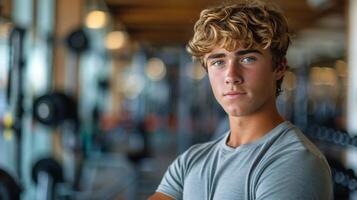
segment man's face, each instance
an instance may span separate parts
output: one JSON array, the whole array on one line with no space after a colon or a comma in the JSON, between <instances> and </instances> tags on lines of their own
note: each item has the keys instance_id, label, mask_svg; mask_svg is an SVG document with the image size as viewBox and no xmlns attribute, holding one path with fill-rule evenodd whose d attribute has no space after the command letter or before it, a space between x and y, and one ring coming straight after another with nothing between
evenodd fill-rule
<instances>
[{"instance_id":1,"label":"man's face","mask_svg":"<svg viewBox=\"0 0 357 200\"><path fill-rule=\"evenodd\" d=\"M234 51L231 52L218 46L204 56L204 62L207 67L208 74L212 89L216 99L227 113L229 116L248 116L260 112L270 110L275 107L276 81L284 76L285 67L277 67L277 69L273 71L272 60L272 56L269 49L246 49L239 47Z\"/></svg>"}]
</instances>

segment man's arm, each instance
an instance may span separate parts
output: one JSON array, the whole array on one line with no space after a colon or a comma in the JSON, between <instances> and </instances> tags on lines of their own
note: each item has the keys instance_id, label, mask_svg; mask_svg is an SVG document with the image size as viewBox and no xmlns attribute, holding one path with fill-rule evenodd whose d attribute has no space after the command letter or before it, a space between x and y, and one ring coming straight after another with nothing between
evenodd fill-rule
<instances>
[{"instance_id":1,"label":"man's arm","mask_svg":"<svg viewBox=\"0 0 357 200\"><path fill-rule=\"evenodd\" d=\"M175 199L177 200L182 199L183 193L184 183L187 166L188 155L186 154L190 154L190 149L194 148L192 147L176 158L170 165L166 171L154 195L150 197L150 200L171 200Z\"/></svg>"},{"instance_id":2,"label":"man's arm","mask_svg":"<svg viewBox=\"0 0 357 200\"><path fill-rule=\"evenodd\" d=\"M174 199L162 193L158 192L156 192L156 193L151 196L150 196L148 200L174 200Z\"/></svg>"}]
</instances>

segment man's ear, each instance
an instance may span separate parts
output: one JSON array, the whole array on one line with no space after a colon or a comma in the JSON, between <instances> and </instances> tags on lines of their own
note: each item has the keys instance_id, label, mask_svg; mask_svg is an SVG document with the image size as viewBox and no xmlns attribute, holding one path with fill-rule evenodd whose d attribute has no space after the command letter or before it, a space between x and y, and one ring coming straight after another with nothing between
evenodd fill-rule
<instances>
[{"instance_id":1,"label":"man's ear","mask_svg":"<svg viewBox=\"0 0 357 200\"><path fill-rule=\"evenodd\" d=\"M277 66L274 71L275 71L276 76L276 80L280 80L285 74L286 71L288 67L287 66L287 59L284 57Z\"/></svg>"}]
</instances>

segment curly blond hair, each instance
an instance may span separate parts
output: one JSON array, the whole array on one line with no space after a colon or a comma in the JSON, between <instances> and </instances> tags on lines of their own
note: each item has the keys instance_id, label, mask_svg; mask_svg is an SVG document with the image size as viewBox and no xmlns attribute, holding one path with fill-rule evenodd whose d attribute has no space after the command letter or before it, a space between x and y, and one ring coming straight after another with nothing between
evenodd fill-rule
<instances>
[{"instance_id":1,"label":"curly blond hair","mask_svg":"<svg viewBox=\"0 0 357 200\"><path fill-rule=\"evenodd\" d=\"M204 55L212 51L217 45L231 51L235 50L240 45L247 49L256 47L271 50L273 63L273 69L275 69L281 61L285 58L288 47L291 41L286 18L279 9L271 4L267 4L257 0L242 0L233 4L228 4L206 9L201 12L200 17L194 27L194 35L187 45L188 52L192 55L195 60L199 60L205 69L207 70L203 60ZM277 82L277 93L279 93L282 79Z\"/></svg>"}]
</instances>

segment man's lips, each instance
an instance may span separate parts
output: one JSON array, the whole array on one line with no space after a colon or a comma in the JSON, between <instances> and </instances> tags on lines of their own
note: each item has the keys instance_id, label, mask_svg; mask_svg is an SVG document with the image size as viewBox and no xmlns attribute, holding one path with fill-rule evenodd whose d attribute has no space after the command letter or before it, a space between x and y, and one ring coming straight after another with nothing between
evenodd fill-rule
<instances>
[{"instance_id":1,"label":"man's lips","mask_svg":"<svg viewBox=\"0 0 357 200\"><path fill-rule=\"evenodd\" d=\"M227 92L222 95L226 98L231 98L229 99L233 98L237 98L241 96L246 95L246 92L236 91L229 91L231 92Z\"/></svg>"},{"instance_id":2,"label":"man's lips","mask_svg":"<svg viewBox=\"0 0 357 200\"><path fill-rule=\"evenodd\" d=\"M247 93L245 92L231 91L229 92L227 92L223 94L223 96L236 95L243 95Z\"/></svg>"}]
</instances>

